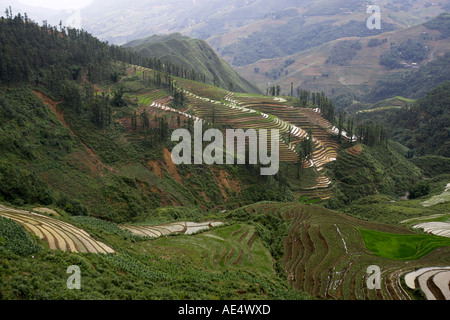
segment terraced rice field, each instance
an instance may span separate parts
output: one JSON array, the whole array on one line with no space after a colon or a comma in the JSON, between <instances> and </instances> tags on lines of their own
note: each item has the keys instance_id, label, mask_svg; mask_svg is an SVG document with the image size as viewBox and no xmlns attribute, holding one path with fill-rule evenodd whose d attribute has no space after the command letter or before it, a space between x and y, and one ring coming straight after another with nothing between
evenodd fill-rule
<instances>
[{"instance_id":1,"label":"terraced rice field","mask_svg":"<svg viewBox=\"0 0 450 320\"><path fill-rule=\"evenodd\" d=\"M256 98L246 98L246 103L236 100L233 94L230 93L225 96L226 103L219 105L213 105L197 104L194 108L194 113L210 121L214 114L215 119L222 124L237 129L279 129L282 135L290 133L292 141L289 145L280 137L279 147L280 157L280 161L293 162L298 162L298 156L295 150L295 145L307 137L307 131L311 130L315 149L312 159L308 162L304 162L304 168L309 168L314 167L318 173L317 182L314 187L296 192L300 196L308 196L321 199L329 199L332 195L332 191L329 187L331 182L328 178L320 173L323 169L324 165L337 159L339 144L330 138L331 131L328 129L332 125L325 120L317 110L305 109L298 109L270 102L251 103L251 100L259 100ZM302 114L301 110L308 115Z\"/></svg>"},{"instance_id":2,"label":"terraced rice field","mask_svg":"<svg viewBox=\"0 0 450 320\"><path fill-rule=\"evenodd\" d=\"M437 204L444 203L450 201L450 182L446 187L443 193L439 195L435 196L434 196L430 199L421 203L425 207L430 207Z\"/></svg>"},{"instance_id":3,"label":"terraced rice field","mask_svg":"<svg viewBox=\"0 0 450 320\"><path fill-rule=\"evenodd\" d=\"M414 228L419 229L423 229L425 232L433 234L450 238L450 223L446 222L425 222L413 226Z\"/></svg>"},{"instance_id":4,"label":"terraced rice field","mask_svg":"<svg viewBox=\"0 0 450 320\"><path fill-rule=\"evenodd\" d=\"M235 105L239 105L243 108L257 111L267 116L272 117L284 124L286 128L283 132L291 132L292 142L289 147L293 152L295 145L307 137L307 133L311 132L313 141L315 146L315 150L311 161L304 164L304 168L309 168L314 167L318 173L317 183L315 187L299 191L298 196L311 196L315 198L326 199L331 198L332 192L329 188L331 181L326 177L320 173L326 164L337 159L339 144L329 137L335 134L332 130L332 125L322 117L319 109L297 108L292 107L272 102L249 98L236 98L230 93L225 99ZM290 161L295 162L297 157L287 159L283 157L282 161ZM311 192L314 190L318 192Z\"/></svg>"},{"instance_id":5,"label":"terraced rice field","mask_svg":"<svg viewBox=\"0 0 450 320\"><path fill-rule=\"evenodd\" d=\"M402 221L402 223L409 224L412 228L421 229L425 232L441 236L450 238L450 213L448 214L439 214L418 218L410 219Z\"/></svg>"},{"instance_id":6,"label":"terraced rice field","mask_svg":"<svg viewBox=\"0 0 450 320\"><path fill-rule=\"evenodd\" d=\"M177 79L174 86L183 90L190 102L190 110L194 113L181 115L210 123L215 122L228 128L248 130L275 129L280 130L279 145L279 159L283 162L297 163L298 155L295 150L296 145L308 136L308 132L311 131L315 149L311 160L303 164L303 168L314 168L317 173L317 183L315 187L298 191L298 196L309 196L320 199L329 199L333 193L330 187L331 181L325 176L321 172L326 164L337 159L339 144L329 137L336 134L329 122L322 117L319 109L295 108L284 105L282 99L276 100L262 96L240 95L236 96L232 93L225 90L184 79ZM144 107L158 108L163 111L181 113L168 107L168 101L165 102L152 96L157 93L137 95L136 100ZM139 67L136 69L141 73L151 74L152 70ZM291 135L291 140L289 144L283 140L283 135ZM269 134L269 147L271 142Z\"/></svg>"},{"instance_id":7,"label":"terraced rice field","mask_svg":"<svg viewBox=\"0 0 450 320\"><path fill-rule=\"evenodd\" d=\"M165 91L161 90L156 90L151 92L135 96L131 96L132 98L136 98L140 105L147 106L151 105L153 101L167 97L167 93Z\"/></svg>"},{"instance_id":8,"label":"terraced rice field","mask_svg":"<svg viewBox=\"0 0 450 320\"><path fill-rule=\"evenodd\" d=\"M429 268L423 268L405 275L405 282L409 288L414 289L420 288L426 296L427 300L450 300L450 267L431 267Z\"/></svg>"},{"instance_id":9,"label":"terraced rice field","mask_svg":"<svg viewBox=\"0 0 450 320\"><path fill-rule=\"evenodd\" d=\"M206 268L212 270L218 270L247 269L250 271L257 269L260 273L267 274L273 273L272 262L272 258L269 252L263 245L257 234L254 226L245 224L234 224L236 225L227 226L193 236L186 236L163 238L157 240L152 244L156 247L170 248L174 247L186 249L191 257L198 260Z\"/></svg>"},{"instance_id":10,"label":"terraced rice field","mask_svg":"<svg viewBox=\"0 0 450 320\"><path fill-rule=\"evenodd\" d=\"M408 229L392 226L367 222L314 206L293 204L258 204L248 207L249 213L256 214L275 215L290 221L290 229L284 243L284 254L283 265L288 276L288 282L296 288L318 298L331 299L360 300L411 300L413 291L401 284L404 275L419 268L436 265L450 254L450 246L445 246L432 251L422 258L418 257L408 261L383 258L372 253L365 245L358 228L387 233L409 233ZM381 268L381 290L370 290L367 286L368 277L367 268L375 264Z\"/></svg>"},{"instance_id":11,"label":"terraced rice field","mask_svg":"<svg viewBox=\"0 0 450 320\"><path fill-rule=\"evenodd\" d=\"M412 260L420 258L428 254L435 249L446 246L450 246L450 239L443 237L433 235L413 234L396 234L383 232L372 230L365 230L361 229L360 231L367 248L371 250L375 254L382 257L391 259Z\"/></svg>"},{"instance_id":12,"label":"terraced rice field","mask_svg":"<svg viewBox=\"0 0 450 320\"><path fill-rule=\"evenodd\" d=\"M122 225L119 227L130 231L136 235L145 237L154 238L176 234L186 234L188 235L222 225L222 222L214 221L210 221L208 222L197 223L193 222L179 222L162 225L155 226L135 225Z\"/></svg>"},{"instance_id":13,"label":"terraced rice field","mask_svg":"<svg viewBox=\"0 0 450 320\"><path fill-rule=\"evenodd\" d=\"M114 253L113 249L105 244L92 238L87 232L68 223L43 215L32 212L10 208L0 205L0 215L15 221L23 225L30 233L34 234L47 244L51 250L60 250L69 252L90 253L104 253L102 254Z\"/></svg>"}]
</instances>

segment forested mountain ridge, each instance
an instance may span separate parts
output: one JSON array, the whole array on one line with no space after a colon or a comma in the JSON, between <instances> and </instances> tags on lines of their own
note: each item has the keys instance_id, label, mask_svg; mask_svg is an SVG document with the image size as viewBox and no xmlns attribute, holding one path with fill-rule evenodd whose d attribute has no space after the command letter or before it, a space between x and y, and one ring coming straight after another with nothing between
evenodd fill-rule
<instances>
[{"instance_id":1,"label":"forested mountain ridge","mask_svg":"<svg viewBox=\"0 0 450 320\"><path fill-rule=\"evenodd\" d=\"M378 112L364 113L360 113L355 116L358 122L364 121L368 122L372 121L376 121L384 125L390 138L411 149L415 155L420 156L430 155L450 157L449 145L450 146L448 129L450 126L450 81L447 81L429 91L421 98L415 102L405 102L402 107Z\"/></svg>"}]
</instances>

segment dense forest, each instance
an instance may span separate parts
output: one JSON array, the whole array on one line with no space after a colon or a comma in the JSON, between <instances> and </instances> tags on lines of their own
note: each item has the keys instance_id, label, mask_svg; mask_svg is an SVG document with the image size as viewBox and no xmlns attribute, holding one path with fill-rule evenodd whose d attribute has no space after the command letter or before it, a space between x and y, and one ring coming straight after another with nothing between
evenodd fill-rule
<instances>
[{"instance_id":1,"label":"dense forest","mask_svg":"<svg viewBox=\"0 0 450 320\"><path fill-rule=\"evenodd\" d=\"M361 41L350 41L346 40L339 43L335 46L333 48L332 54L328 58L326 62L327 63L341 65L339 66L345 65L345 63L352 60L356 56L358 51L362 48Z\"/></svg>"},{"instance_id":2,"label":"dense forest","mask_svg":"<svg viewBox=\"0 0 450 320\"><path fill-rule=\"evenodd\" d=\"M450 145L449 141L450 135L450 80L433 89L420 99L399 109L395 109L387 110L382 113L368 116L363 114L358 115L359 121L379 121L385 125L388 137L399 142L413 151L408 157L416 156L432 155L446 157L450 157Z\"/></svg>"},{"instance_id":3,"label":"dense forest","mask_svg":"<svg viewBox=\"0 0 450 320\"><path fill-rule=\"evenodd\" d=\"M86 31L68 28L61 26L52 26L46 23L41 26L28 18L27 14L13 16L10 8L5 11L6 17L0 21L0 82L5 84L23 82L33 84L47 88L57 97L61 97L65 91L65 81L70 80L96 82L100 82L111 79L117 82L118 69L110 64L115 61L138 65L156 70L160 73L159 78L165 85L170 86L169 76L175 76L196 81L206 82L205 75L193 69L187 69L181 66L168 62L163 62L159 59L145 56L118 46L108 44L97 39Z\"/></svg>"},{"instance_id":4,"label":"dense forest","mask_svg":"<svg viewBox=\"0 0 450 320\"><path fill-rule=\"evenodd\" d=\"M421 62L427 58L429 50L420 42L413 42L410 38L409 40L398 45L392 43L389 51L383 54L380 58L380 64L390 69L400 68L402 67L401 62L407 61L405 62L417 63Z\"/></svg>"}]
</instances>

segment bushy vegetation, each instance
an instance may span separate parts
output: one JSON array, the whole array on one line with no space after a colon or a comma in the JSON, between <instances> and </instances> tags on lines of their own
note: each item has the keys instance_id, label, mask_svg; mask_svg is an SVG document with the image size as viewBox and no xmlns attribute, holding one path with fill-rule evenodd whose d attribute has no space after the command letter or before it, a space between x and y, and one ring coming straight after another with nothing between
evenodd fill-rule
<instances>
[{"instance_id":1,"label":"bushy vegetation","mask_svg":"<svg viewBox=\"0 0 450 320\"><path fill-rule=\"evenodd\" d=\"M51 152L53 161L61 160L66 154L76 149L76 142L62 126L58 126L55 120L41 101L26 88L0 89L0 145L2 152L0 163L0 199L19 205L30 203L41 203L47 205L54 201L54 196L47 185L39 175L36 164L49 165L42 157L46 157L49 162L48 152ZM27 164L31 162L35 163L34 167Z\"/></svg>"},{"instance_id":2,"label":"bushy vegetation","mask_svg":"<svg viewBox=\"0 0 450 320\"><path fill-rule=\"evenodd\" d=\"M393 69L402 67L401 62L406 61L413 63L417 63L421 62L426 58L428 54L428 50L424 45L419 42L413 43L411 39L408 39L408 41L400 44L398 46L392 43L391 42L391 47L389 52L384 53L380 58L380 64L390 69Z\"/></svg>"},{"instance_id":3,"label":"bushy vegetation","mask_svg":"<svg viewBox=\"0 0 450 320\"><path fill-rule=\"evenodd\" d=\"M450 157L449 144L449 133L447 129L450 125L450 117L449 113L450 107L449 103L450 99L450 82L445 82L429 92L422 98L415 103L403 108L385 111L380 120L386 128L388 136L414 151L416 156L432 155Z\"/></svg>"},{"instance_id":4,"label":"bushy vegetation","mask_svg":"<svg viewBox=\"0 0 450 320\"><path fill-rule=\"evenodd\" d=\"M0 216L0 255L4 249L19 256L29 256L34 253L36 253L39 249L38 245L36 245L35 241L25 229L25 228L16 222L6 218Z\"/></svg>"},{"instance_id":5,"label":"bushy vegetation","mask_svg":"<svg viewBox=\"0 0 450 320\"><path fill-rule=\"evenodd\" d=\"M334 46L331 54L326 61L326 63L335 64L342 66L347 62L351 61L357 54L359 50L361 50L362 46L360 41L350 41L346 40L341 42Z\"/></svg>"},{"instance_id":6,"label":"bushy vegetation","mask_svg":"<svg viewBox=\"0 0 450 320\"><path fill-rule=\"evenodd\" d=\"M409 197L410 199L414 199L426 196L427 195L430 193L430 185L427 183L423 181L422 181L412 186L409 190Z\"/></svg>"},{"instance_id":7,"label":"bushy vegetation","mask_svg":"<svg viewBox=\"0 0 450 320\"><path fill-rule=\"evenodd\" d=\"M236 221L248 222L251 221L256 224L256 231L258 235L265 244L268 249L269 249L272 256L275 260L275 269L279 274L284 275L282 264L282 258L284 254L284 242L289 229L289 222L281 217L275 215L259 214L250 214L245 207L231 212L229 217Z\"/></svg>"},{"instance_id":8,"label":"bushy vegetation","mask_svg":"<svg viewBox=\"0 0 450 320\"><path fill-rule=\"evenodd\" d=\"M411 161L418 167L423 170L424 174L429 177L434 177L443 174L450 174L450 158L443 157L437 156L427 155L425 156L412 158Z\"/></svg>"},{"instance_id":9,"label":"bushy vegetation","mask_svg":"<svg viewBox=\"0 0 450 320\"><path fill-rule=\"evenodd\" d=\"M422 178L422 172L412 164L408 162L406 158L390 148L382 145L371 147L364 147L362 153L357 157L351 155L344 150L340 152L336 162L328 165L330 176L334 182L335 195L335 199L330 201L328 205L333 208L337 208L351 203L366 196L381 193L381 194L402 196L416 183Z\"/></svg>"}]
</instances>

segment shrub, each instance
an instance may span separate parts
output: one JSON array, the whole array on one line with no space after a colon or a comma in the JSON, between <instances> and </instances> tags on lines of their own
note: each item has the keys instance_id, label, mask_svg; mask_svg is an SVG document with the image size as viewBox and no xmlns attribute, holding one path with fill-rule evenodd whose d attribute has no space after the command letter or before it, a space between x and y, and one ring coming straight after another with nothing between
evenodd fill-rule
<instances>
[{"instance_id":1,"label":"shrub","mask_svg":"<svg viewBox=\"0 0 450 320\"><path fill-rule=\"evenodd\" d=\"M419 182L411 188L410 187L409 194L410 192L409 199L414 199L422 197L428 195L430 192L430 185L424 182Z\"/></svg>"},{"instance_id":2,"label":"shrub","mask_svg":"<svg viewBox=\"0 0 450 320\"><path fill-rule=\"evenodd\" d=\"M29 233L25 229L24 227L14 221L0 216L0 246L13 253L18 255L25 256L30 255L38 251L38 247Z\"/></svg>"}]
</instances>

